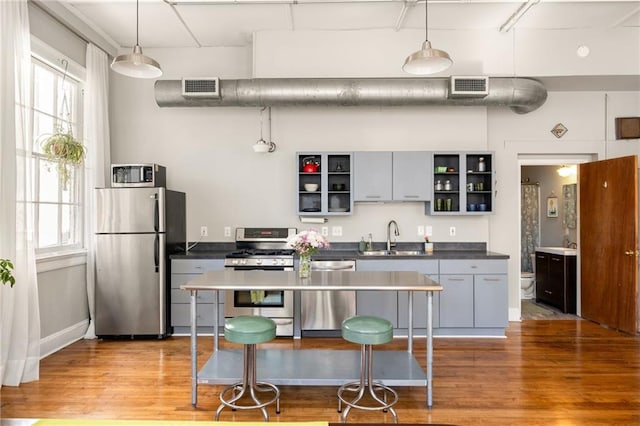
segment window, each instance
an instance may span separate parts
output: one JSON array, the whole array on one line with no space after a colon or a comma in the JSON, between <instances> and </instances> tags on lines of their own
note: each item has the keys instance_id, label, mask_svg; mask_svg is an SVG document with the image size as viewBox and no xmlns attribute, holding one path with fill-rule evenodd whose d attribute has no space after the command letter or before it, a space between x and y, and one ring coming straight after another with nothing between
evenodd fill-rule
<instances>
[{"instance_id":1,"label":"window","mask_svg":"<svg viewBox=\"0 0 640 426\"><path fill-rule=\"evenodd\" d=\"M36 253L58 252L82 247L83 212L82 197L84 172L82 167L74 167L67 181L58 170L58 162L49 160L43 152L42 144L46 137L60 130L64 132L70 129L77 139L82 140L81 105L82 85L80 81L36 58L32 58L32 111L33 135L32 158L33 184L34 238Z\"/></svg>"}]
</instances>

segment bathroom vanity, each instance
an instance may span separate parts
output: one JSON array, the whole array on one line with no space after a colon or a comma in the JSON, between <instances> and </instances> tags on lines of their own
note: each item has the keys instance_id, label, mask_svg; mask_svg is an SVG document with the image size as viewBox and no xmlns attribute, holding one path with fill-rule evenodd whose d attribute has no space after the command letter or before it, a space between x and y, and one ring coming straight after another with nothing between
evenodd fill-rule
<instances>
[{"instance_id":1,"label":"bathroom vanity","mask_svg":"<svg viewBox=\"0 0 640 426\"><path fill-rule=\"evenodd\" d=\"M565 313L576 314L576 257L577 253L576 249L571 249L559 247L537 247L535 256L536 266L536 302L546 304L556 308Z\"/></svg>"}]
</instances>

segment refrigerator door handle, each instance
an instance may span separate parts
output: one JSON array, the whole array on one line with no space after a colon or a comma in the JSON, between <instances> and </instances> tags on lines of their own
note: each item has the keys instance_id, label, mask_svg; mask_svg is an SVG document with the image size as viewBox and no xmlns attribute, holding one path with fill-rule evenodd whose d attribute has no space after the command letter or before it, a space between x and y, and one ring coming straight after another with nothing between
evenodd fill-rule
<instances>
[{"instance_id":1,"label":"refrigerator door handle","mask_svg":"<svg viewBox=\"0 0 640 426\"><path fill-rule=\"evenodd\" d=\"M159 232L159 202L157 194L155 194L154 197L154 228L155 232Z\"/></svg>"},{"instance_id":2,"label":"refrigerator door handle","mask_svg":"<svg viewBox=\"0 0 640 426\"><path fill-rule=\"evenodd\" d=\"M159 248L160 250L159 241L159 236L160 235L156 234L154 240L154 255L155 273L159 272Z\"/></svg>"}]
</instances>

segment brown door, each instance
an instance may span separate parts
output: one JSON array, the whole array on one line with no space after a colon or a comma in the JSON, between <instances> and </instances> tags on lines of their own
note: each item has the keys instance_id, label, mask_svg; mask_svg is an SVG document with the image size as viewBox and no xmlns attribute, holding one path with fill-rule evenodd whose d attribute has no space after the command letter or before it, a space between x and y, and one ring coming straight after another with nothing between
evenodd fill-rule
<instances>
[{"instance_id":1,"label":"brown door","mask_svg":"<svg viewBox=\"0 0 640 426\"><path fill-rule=\"evenodd\" d=\"M638 290L638 260L637 256L638 244L638 165L636 156L625 157L589 163L580 165L579 185L580 191L580 248L581 270L581 309L582 317L621 331L637 334Z\"/></svg>"}]
</instances>

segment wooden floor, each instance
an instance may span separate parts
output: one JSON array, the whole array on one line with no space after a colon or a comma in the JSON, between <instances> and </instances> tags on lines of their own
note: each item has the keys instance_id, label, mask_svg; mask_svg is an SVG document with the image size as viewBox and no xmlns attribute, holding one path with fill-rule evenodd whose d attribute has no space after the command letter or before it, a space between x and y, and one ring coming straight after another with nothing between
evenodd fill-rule
<instances>
[{"instance_id":1,"label":"wooden floor","mask_svg":"<svg viewBox=\"0 0 640 426\"><path fill-rule=\"evenodd\" d=\"M537 320L510 324L507 339L436 338L434 354L434 406L430 411L425 408L425 390L421 388L399 388L400 400L397 409L400 423L442 423L460 425L571 425L640 424L640 338L618 333L583 320ZM88 418L121 419L210 420L217 405L218 386L200 385L198 408L191 407L189 341L188 337L174 337L163 341L80 341L44 359L41 363L40 380L17 387L1 387L1 418ZM277 415L270 409L271 421L339 421L333 387L304 387L282 386L282 414ZM352 348L340 339L312 338L299 341L280 339L268 345L286 348ZM349 418L350 422L393 422L389 413L353 411ZM257 411L224 411L220 420L250 421L262 419ZM203 364L212 351L212 338L202 337L199 341L199 362ZM416 354L424 367L425 340L420 338L415 345ZM394 343L375 348L379 350L404 347L406 340L396 339Z\"/></svg>"}]
</instances>

